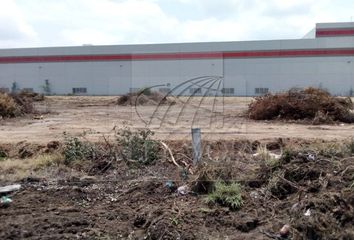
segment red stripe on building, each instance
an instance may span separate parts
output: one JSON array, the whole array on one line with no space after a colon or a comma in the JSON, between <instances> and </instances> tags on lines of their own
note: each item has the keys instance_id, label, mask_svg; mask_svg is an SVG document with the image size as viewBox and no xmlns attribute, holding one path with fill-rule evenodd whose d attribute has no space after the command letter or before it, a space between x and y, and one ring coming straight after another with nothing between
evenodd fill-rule
<instances>
[{"instance_id":1,"label":"red stripe on building","mask_svg":"<svg viewBox=\"0 0 354 240\"><path fill-rule=\"evenodd\" d=\"M298 50L281 50L247 51L217 52L200 52L178 53L173 53L129 54L96 55L74 55L52 56L22 56L0 57L0 64L19 63L32 63L55 62L72 62L119 61L144 60L177 60L200 59L216 59L225 58L229 59L246 58L264 58L295 57L309 57L342 56L354 56L354 47L349 49L320 49Z\"/></svg>"},{"instance_id":2,"label":"red stripe on building","mask_svg":"<svg viewBox=\"0 0 354 240\"><path fill-rule=\"evenodd\" d=\"M344 36L354 36L354 29L317 29L316 32L316 37L327 37Z\"/></svg>"}]
</instances>

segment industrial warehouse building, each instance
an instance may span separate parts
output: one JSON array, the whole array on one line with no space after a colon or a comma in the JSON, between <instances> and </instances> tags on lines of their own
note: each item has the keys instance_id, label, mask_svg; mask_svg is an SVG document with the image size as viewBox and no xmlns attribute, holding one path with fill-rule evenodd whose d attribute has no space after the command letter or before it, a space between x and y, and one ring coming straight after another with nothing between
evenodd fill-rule
<instances>
[{"instance_id":1,"label":"industrial warehouse building","mask_svg":"<svg viewBox=\"0 0 354 240\"><path fill-rule=\"evenodd\" d=\"M311 86L323 88L336 95L354 95L354 23L319 23L316 28L302 39L258 41L163 44L102 46L57 47L43 48L0 49L0 88L4 91L12 91L25 90L52 94L119 95L142 88L151 87L166 93L186 95L190 94L199 95L213 95L215 91L225 95L246 96L252 96L266 93Z\"/></svg>"}]
</instances>

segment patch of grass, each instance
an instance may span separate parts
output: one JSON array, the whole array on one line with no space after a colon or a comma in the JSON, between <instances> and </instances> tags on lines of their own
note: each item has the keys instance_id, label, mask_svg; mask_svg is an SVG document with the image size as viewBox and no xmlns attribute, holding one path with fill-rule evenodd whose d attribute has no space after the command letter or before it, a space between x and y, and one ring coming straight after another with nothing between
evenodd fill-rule
<instances>
[{"instance_id":1,"label":"patch of grass","mask_svg":"<svg viewBox=\"0 0 354 240\"><path fill-rule=\"evenodd\" d=\"M329 158L336 157L344 157L349 154L350 150L347 144L340 143L334 142L336 143L323 143L317 144L313 146L314 150L317 152L316 155L325 157Z\"/></svg>"},{"instance_id":2,"label":"patch of grass","mask_svg":"<svg viewBox=\"0 0 354 240\"><path fill-rule=\"evenodd\" d=\"M220 204L220 205L228 207L233 210L237 210L241 208L243 204L243 202L241 194L241 186L239 183L233 182L229 184L224 183L226 182L221 181L217 181L214 186L214 191L208 194L208 196L206 200L207 203L212 204Z\"/></svg>"},{"instance_id":3,"label":"patch of grass","mask_svg":"<svg viewBox=\"0 0 354 240\"><path fill-rule=\"evenodd\" d=\"M64 158L61 154L57 153L51 154L45 154L37 156L32 158L22 159L16 159L8 158L0 162L0 174L2 178L9 180L10 177L15 180L19 180L32 174L33 172L41 170L53 165L58 165L63 162Z\"/></svg>"},{"instance_id":4,"label":"patch of grass","mask_svg":"<svg viewBox=\"0 0 354 240\"><path fill-rule=\"evenodd\" d=\"M274 168L279 166L280 164L280 159L281 155L277 155L273 153L272 153L267 149L265 145L259 145L257 148L257 153L256 153L265 163L268 167Z\"/></svg>"},{"instance_id":5,"label":"patch of grass","mask_svg":"<svg viewBox=\"0 0 354 240\"><path fill-rule=\"evenodd\" d=\"M147 129L143 129L136 132L134 132L127 128L124 128L116 133L117 141L118 145L121 147L121 151L122 157L125 161L133 161L140 164L150 164L158 159L159 149L159 143L151 138L155 134L151 130Z\"/></svg>"}]
</instances>

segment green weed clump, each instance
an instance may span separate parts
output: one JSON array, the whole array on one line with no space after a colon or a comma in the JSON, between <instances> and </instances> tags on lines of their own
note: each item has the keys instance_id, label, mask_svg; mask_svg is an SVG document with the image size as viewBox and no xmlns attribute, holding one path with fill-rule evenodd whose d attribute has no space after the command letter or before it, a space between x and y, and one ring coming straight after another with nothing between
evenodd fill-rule
<instances>
[{"instance_id":1,"label":"green weed clump","mask_svg":"<svg viewBox=\"0 0 354 240\"><path fill-rule=\"evenodd\" d=\"M64 164L68 165L73 162L79 160L79 161L88 159L92 159L95 151L93 145L87 142L85 142L81 140L77 137L73 137L65 136L64 148L63 152L64 156Z\"/></svg>"},{"instance_id":2,"label":"green weed clump","mask_svg":"<svg viewBox=\"0 0 354 240\"><path fill-rule=\"evenodd\" d=\"M123 160L130 162L134 161L133 162L146 165L152 163L158 159L159 149L159 143L151 138L155 134L151 130L147 129L143 129L136 132L134 132L127 128L124 128L117 132L117 144L122 148L121 153Z\"/></svg>"},{"instance_id":3,"label":"green weed clump","mask_svg":"<svg viewBox=\"0 0 354 240\"><path fill-rule=\"evenodd\" d=\"M229 184L224 183L226 182L221 181L217 181L214 186L214 191L208 194L208 196L206 200L207 203L212 204L220 204L220 205L228 207L233 210L237 210L241 208L243 204L243 202L241 194L241 186L239 183L233 182Z\"/></svg>"}]
</instances>

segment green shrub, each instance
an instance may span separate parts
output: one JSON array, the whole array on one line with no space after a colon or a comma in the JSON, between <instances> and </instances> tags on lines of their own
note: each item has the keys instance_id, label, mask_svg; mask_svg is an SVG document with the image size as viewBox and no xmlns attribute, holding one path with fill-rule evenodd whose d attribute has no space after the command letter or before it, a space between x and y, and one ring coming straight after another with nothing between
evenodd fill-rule
<instances>
[{"instance_id":1,"label":"green shrub","mask_svg":"<svg viewBox=\"0 0 354 240\"><path fill-rule=\"evenodd\" d=\"M243 202L241 194L241 186L239 183L233 182L229 184L224 183L226 182L221 181L217 181L214 186L214 191L208 194L208 196L206 200L207 203L212 204L220 204L220 205L228 207L233 210L237 210L241 208L243 204Z\"/></svg>"},{"instance_id":2,"label":"green shrub","mask_svg":"<svg viewBox=\"0 0 354 240\"><path fill-rule=\"evenodd\" d=\"M63 153L64 155L64 164L69 164L73 162L73 161L80 160L92 159L94 153L94 149L93 145L87 142L81 141L79 138L75 137L71 137L65 136L64 149Z\"/></svg>"},{"instance_id":3,"label":"green shrub","mask_svg":"<svg viewBox=\"0 0 354 240\"><path fill-rule=\"evenodd\" d=\"M132 132L129 128L124 128L117 132L116 137L117 135L117 141L119 145L122 148L121 153L124 160L129 161L134 161L140 164L149 164L153 162L158 159L159 145L157 141L150 139L155 134L151 130L147 129L140 130L137 132Z\"/></svg>"}]
</instances>

